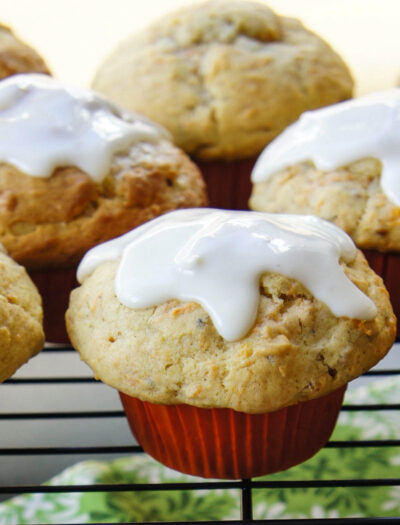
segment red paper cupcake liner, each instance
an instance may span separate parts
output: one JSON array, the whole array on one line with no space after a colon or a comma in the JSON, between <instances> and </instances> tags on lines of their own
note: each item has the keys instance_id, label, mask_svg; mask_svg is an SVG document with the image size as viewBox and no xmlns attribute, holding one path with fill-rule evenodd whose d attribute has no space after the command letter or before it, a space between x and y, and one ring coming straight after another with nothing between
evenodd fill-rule
<instances>
[{"instance_id":1,"label":"red paper cupcake liner","mask_svg":"<svg viewBox=\"0 0 400 525\"><path fill-rule=\"evenodd\" d=\"M250 176L257 157L233 161L216 160L212 161L194 160L201 171L206 184L210 207L226 209L247 210L252 187Z\"/></svg>"},{"instance_id":2,"label":"red paper cupcake liner","mask_svg":"<svg viewBox=\"0 0 400 525\"><path fill-rule=\"evenodd\" d=\"M370 266L377 274L381 276L389 293L391 303L397 319L400 319L400 254L396 253L383 253L372 250L362 250ZM397 333L398 338L400 335L400 325L398 322Z\"/></svg>"},{"instance_id":3,"label":"red paper cupcake liner","mask_svg":"<svg viewBox=\"0 0 400 525\"><path fill-rule=\"evenodd\" d=\"M300 403L266 414L247 414L224 408L207 409L184 405L159 405L142 401L122 393L120 395L132 433L146 452L165 465L184 473L208 478L227 479L243 479L268 474L287 469L310 458L327 442L334 428L341 406L347 385L320 398Z\"/></svg>"},{"instance_id":4,"label":"red paper cupcake liner","mask_svg":"<svg viewBox=\"0 0 400 525\"><path fill-rule=\"evenodd\" d=\"M44 329L46 341L52 343L69 344L69 338L67 334L65 322L65 313L68 307L70 293L78 284L76 280L76 268L70 269L38 270L27 271L37 287L42 299L44 319Z\"/></svg>"}]
</instances>

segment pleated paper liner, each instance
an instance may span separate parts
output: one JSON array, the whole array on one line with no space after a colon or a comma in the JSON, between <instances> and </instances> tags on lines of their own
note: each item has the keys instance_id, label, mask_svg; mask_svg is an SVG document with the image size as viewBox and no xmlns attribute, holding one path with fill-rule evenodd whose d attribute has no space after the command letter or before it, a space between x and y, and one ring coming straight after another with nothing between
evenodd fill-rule
<instances>
[{"instance_id":1,"label":"pleated paper liner","mask_svg":"<svg viewBox=\"0 0 400 525\"><path fill-rule=\"evenodd\" d=\"M341 407L346 385L320 398L296 404L271 413L251 415L224 408L207 409L184 405L159 405L142 401L122 393L120 395L132 433L146 452L165 465L181 472L206 478L227 479L239 479L255 477L287 469L310 458L327 442L334 428Z\"/></svg>"},{"instance_id":2,"label":"pleated paper liner","mask_svg":"<svg viewBox=\"0 0 400 525\"><path fill-rule=\"evenodd\" d=\"M37 287L42 298L44 318L44 329L46 342L54 343L69 344L69 338L67 334L65 322L65 313L68 307L70 292L77 286L76 275L76 267L69 269L33 270L28 270L29 275Z\"/></svg>"},{"instance_id":3,"label":"pleated paper liner","mask_svg":"<svg viewBox=\"0 0 400 525\"><path fill-rule=\"evenodd\" d=\"M248 202L250 197L252 185L250 179L251 172L257 158L256 156L251 158L231 161L217 160L210 160L210 161L194 159L194 161L200 169L207 186L207 192L209 199L209 206L212 207L225 209L248 210Z\"/></svg>"},{"instance_id":4,"label":"pleated paper liner","mask_svg":"<svg viewBox=\"0 0 400 525\"><path fill-rule=\"evenodd\" d=\"M389 293L391 303L395 314L398 320L400 319L400 253L382 253L372 250L362 250L370 266L377 274L381 276ZM400 337L400 323L398 323L397 330L397 336Z\"/></svg>"}]
</instances>

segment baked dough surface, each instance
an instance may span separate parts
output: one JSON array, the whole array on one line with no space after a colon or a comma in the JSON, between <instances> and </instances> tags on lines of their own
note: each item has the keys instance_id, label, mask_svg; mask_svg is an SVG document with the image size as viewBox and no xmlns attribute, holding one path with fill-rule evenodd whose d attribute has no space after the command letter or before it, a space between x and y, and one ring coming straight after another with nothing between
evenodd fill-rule
<instances>
[{"instance_id":1,"label":"baked dough surface","mask_svg":"<svg viewBox=\"0 0 400 525\"><path fill-rule=\"evenodd\" d=\"M205 310L198 303L172 300L155 307L143 309L131 309L121 304L115 294L113 285L118 262L101 264L85 281L83 285L72 292L69 309L66 315L68 331L73 345L92 369L98 379L127 394L151 402L165 404L183 403L203 407L226 407L249 413L269 412L302 401L318 397L338 388L369 369L385 355L393 343L396 323L386 290L381 279L368 266L363 255L359 251L356 260L350 265L343 265L345 272L354 283L375 302L379 312L375 320L366 322L347 318L336 318L325 304L315 298L297 281L278 274L268 273L262 277L260 285L261 296L256 322L245 338L235 342L226 341L218 334Z\"/></svg>"},{"instance_id":2,"label":"baked dough surface","mask_svg":"<svg viewBox=\"0 0 400 525\"><path fill-rule=\"evenodd\" d=\"M0 164L0 240L14 259L31 269L66 267L76 264L88 249L99 243L122 234L163 213L179 208L203 206L207 203L204 182L198 169L184 153L167 140L162 139L159 143L137 143L127 152L114 157L109 173L102 183L96 183L86 174L76 167L58 168L50 178L32 177L7 164Z\"/></svg>"},{"instance_id":3,"label":"baked dough surface","mask_svg":"<svg viewBox=\"0 0 400 525\"><path fill-rule=\"evenodd\" d=\"M353 82L346 65L327 43L307 29L297 20L277 15L264 4L240 1L214 1L184 8L166 16L146 29L123 42L104 62L98 70L93 83L94 88L127 109L140 112L172 131L175 143L190 154L202 159L229 159L249 157L257 154L277 135L303 112L350 98L352 94Z\"/></svg>"},{"instance_id":4,"label":"baked dough surface","mask_svg":"<svg viewBox=\"0 0 400 525\"><path fill-rule=\"evenodd\" d=\"M313 214L333 222L347 232L360 248L377 250L387 252L400 250L400 208L388 199L381 188L380 181L382 166L380 161L370 157L328 172L320 171L310 162L299 163L272 175L268 180L254 184L249 204L251 209L260 211L286 213Z\"/></svg>"},{"instance_id":5,"label":"baked dough surface","mask_svg":"<svg viewBox=\"0 0 400 525\"><path fill-rule=\"evenodd\" d=\"M10 76L14 74L34 72L40 73L51 74L45 62L36 51L16 37L10 28L0 23L0 79Z\"/></svg>"},{"instance_id":6,"label":"baked dough surface","mask_svg":"<svg viewBox=\"0 0 400 525\"><path fill-rule=\"evenodd\" d=\"M0 383L8 378L23 364L42 349L44 342L44 337L42 325L42 312L41 299L37 290L23 267L19 265L7 255L2 247L0 247Z\"/></svg>"}]
</instances>

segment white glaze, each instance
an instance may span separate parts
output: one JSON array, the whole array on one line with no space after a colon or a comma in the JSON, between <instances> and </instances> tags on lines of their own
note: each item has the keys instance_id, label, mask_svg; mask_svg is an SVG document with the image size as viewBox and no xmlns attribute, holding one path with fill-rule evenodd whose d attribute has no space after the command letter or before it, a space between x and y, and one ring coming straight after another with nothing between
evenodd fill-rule
<instances>
[{"instance_id":1,"label":"white glaze","mask_svg":"<svg viewBox=\"0 0 400 525\"><path fill-rule=\"evenodd\" d=\"M107 174L114 154L126 150L138 141L159 141L161 134L160 130L145 120L124 112L92 91L63 84L49 76L37 74L25 74L12 76L0 82L0 162L9 163L29 175L39 177L49 177L57 167L76 166L83 170L95 181L100 182Z\"/></svg>"},{"instance_id":2,"label":"white glaze","mask_svg":"<svg viewBox=\"0 0 400 525\"><path fill-rule=\"evenodd\" d=\"M375 157L382 162L381 186L388 199L400 207L400 88L376 93L305 113L265 148L257 161L252 174L253 183L265 181L276 172L296 163L304 161L312 161L317 168L322 171L332 170L367 157Z\"/></svg>"},{"instance_id":3,"label":"white glaze","mask_svg":"<svg viewBox=\"0 0 400 525\"><path fill-rule=\"evenodd\" d=\"M78 268L78 279L81 284L101 263L121 259L116 275L115 286L116 295L122 304L132 308L143 308L157 305L174 298L186 301L197 301L207 311L219 333L227 340L236 340L245 336L255 321L259 300L259 281L262 274L269 271L280 273L298 280L317 298L326 303L334 315L367 320L375 318L377 312L375 304L348 279L339 264L339 257L350 263L356 255L356 248L349 236L333 224L313 216L287 215L207 209L202 208L170 212L141 226L122 236L95 247L86 254Z\"/></svg>"}]
</instances>

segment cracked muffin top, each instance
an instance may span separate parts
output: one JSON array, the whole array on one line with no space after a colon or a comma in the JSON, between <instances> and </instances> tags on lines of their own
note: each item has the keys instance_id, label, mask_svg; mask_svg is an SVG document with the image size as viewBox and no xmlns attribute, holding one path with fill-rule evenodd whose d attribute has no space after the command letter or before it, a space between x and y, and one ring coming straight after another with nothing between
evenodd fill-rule
<instances>
[{"instance_id":1,"label":"cracked muffin top","mask_svg":"<svg viewBox=\"0 0 400 525\"><path fill-rule=\"evenodd\" d=\"M19 73L35 72L39 73L50 74L47 65L37 52L29 46L16 37L10 28L0 23L0 79Z\"/></svg>"},{"instance_id":2,"label":"cracked muffin top","mask_svg":"<svg viewBox=\"0 0 400 525\"><path fill-rule=\"evenodd\" d=\"M164 404L184 403L201 407L225 407L248 413L262 413L321 396L340 387L369 369L385 355L393 343L396 323L386 290L381 279L369 267L364 257L347 235L337 227L316 217L282 215L207 209L170 212L119 238L98 246L86 254L78 269L78 279L83 284L72 292L66 317L68 332L74 347L93 370L97 378L126 394L147 401Z\"/></svg>"},{"instance_id":3,"label":"cracked muffin top","mask_svg":"<svg viewBox=\"0 0 400 525\"><path fill-rule=\"evenodd\" d=\"M387 252L400 250L400 192L399 179L400 167L399 138L400 88L371 94L339 104L305 113L267 147L259 157L252 174L253 189L249 205L254 210L272 212L314 214L333 222L347 232L360 248Z\"/></svg>"},{"instance_id":4,"label":"cracked muffin top","mask_svg":"<svg viewBox=\"0 0 400 525\"><path fill-rule=\"evenodd\" d=\"M167 131L139 116L126 113L90 91L64 85L45 75L16 75L0 82L0 131L2 138L0 145L0 240L14 259L30 268L67 267L77 263L86 251L94 245L121 234L146 221L172 209L204 205L206 201L204 184L200 172L184 153L172 144Z\"/></svg>"},{"instance_id":5,"label":"cracked muffin top","mask_svg":"<svg viewBox=\"0 0 400 525\"><path fill-rule=\"evenodd\" d=\"M308 30L297 20L277 15L266 6L255 2L235 1L213 1L181 9L166 16L146 29L123 42L104 62L98 70L93 83L94 88L128 109L140 112L171 130L175 143L191 155L206 159L226 159L243 158L255 155L281 131L306 110L334 103L351 97L353 84L349 71L340 57L319 37Z\"/></svg>"},{"instance_id":6,"label":"cracked muffin top","mask_svg":"<svg viewBox=\"0 0 400 525\"><path fill-rule=\"evenodd\" d=\"M23 267L19 265L8 256L0 244L0 383L8 378L23 364L42 349L44 342L44 336L42 324L42 309L40 295Z\"/></svg>"}]
</instances>

